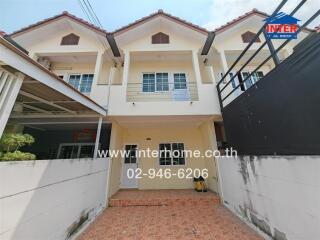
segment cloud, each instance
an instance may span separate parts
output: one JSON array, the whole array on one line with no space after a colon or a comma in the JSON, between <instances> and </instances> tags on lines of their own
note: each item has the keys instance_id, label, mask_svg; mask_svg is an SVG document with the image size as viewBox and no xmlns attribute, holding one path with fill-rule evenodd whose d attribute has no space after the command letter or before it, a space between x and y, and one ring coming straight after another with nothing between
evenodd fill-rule
<instances>
[{"instance_id":1,"label":"cloud","mask_svg":"<svg viewBox=\"0 0 320 240\"><path fill-rule=\"evenodd\" d=\"M245 13L250 11L254 8L266 13L271 14L274 10L280 3L280 0L213 0L213 1L210 7L210 20L204 24L204 27L210 30L212 30L220 26L225 24L230 21ZM319 0L308 0L298 11L294 16L301 20L301 23L303 23L310 17L319 9L320 5ZM289 0L280 11L288 13L292 11L298 4L302 0ZM320 24L319 16L308 26L314 28Z\"/></svg>"}]
</instances>

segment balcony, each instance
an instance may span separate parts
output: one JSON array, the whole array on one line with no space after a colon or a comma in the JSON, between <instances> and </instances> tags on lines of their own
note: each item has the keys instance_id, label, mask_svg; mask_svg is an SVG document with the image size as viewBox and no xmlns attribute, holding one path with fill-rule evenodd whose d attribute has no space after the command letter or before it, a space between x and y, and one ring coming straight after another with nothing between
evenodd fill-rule
<instances>
[{"instance_id":1,"label":"balcony","mask_svg":"<svg viewBox=\"0 0 320 240\"><path fill-rule=\"evenodd\" d=\"M220 115L220 111L213 73L211 66L207 66L204 60L199 55L197 50L190 50L188 51L125 51L122 78L121 84L115 85L111 85L110 90L109 115L124 116L138 116L147 115L151 116L162 115Z\"/></svg>"},{"instance_id":2,"label":"balcony","mask_svg":"<svg viewBox=\"0 0 320 240\"><path fill-rule=\"evenodd\" d=\"M103 106L107 106L107 101L104 95L108 88L109 73L111 66L111 59L107 51L102 52L39 52L35 53L35 59L41 64L53 72L76 89L94 100Z\"/></svg>"}]
</instances>

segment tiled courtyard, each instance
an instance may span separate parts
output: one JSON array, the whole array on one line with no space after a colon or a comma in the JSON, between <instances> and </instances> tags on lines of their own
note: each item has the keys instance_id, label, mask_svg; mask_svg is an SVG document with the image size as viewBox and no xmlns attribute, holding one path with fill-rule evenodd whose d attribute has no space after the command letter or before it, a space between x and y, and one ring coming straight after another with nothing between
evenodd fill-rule
<instances>
[{"instance_id":1,"label":"tiled courtyard","mask_svg":"<svg viewBox=\"0 0 320 240\"><path fill-rule=\"evenodd\" d=\"M204 203L192 201L181 206L175 205L159 205L135 206L109 207L94 221L78 239L79 240L121 239L181 239L187 240L192 239L232 240L254 240L263 239L220 204ZM208 196L211 194L201 193L197 193L190 190L190 194L187 199L192 199L191 195L197 198L203 194L202 196ZM165 193L155 193L160 195L165 194L161 197L166 197ZM185 193L180 192L181 196L186 196ZM135 195L135 193L130 192L129 195ZM173 194L170 198L175 198ZM150 196L150 194L145 195Z\"/></svg>"},{"instance_id":2,"label":"tiled courtyard","mask_svg":"<svg viewBox=\"0 0 320 240\"><path fill-rule=\"evenodd\" d=\"M218 204L220 199L217 195L211 192L202 192L200 193L193 190L187 189L183 189L179 190L146 190L142 191L136 190L122 190L118 191L115 195L113 195L108 205L115 207L128 206L179 206L203 204Z\"/></svg>"}]
</instances>

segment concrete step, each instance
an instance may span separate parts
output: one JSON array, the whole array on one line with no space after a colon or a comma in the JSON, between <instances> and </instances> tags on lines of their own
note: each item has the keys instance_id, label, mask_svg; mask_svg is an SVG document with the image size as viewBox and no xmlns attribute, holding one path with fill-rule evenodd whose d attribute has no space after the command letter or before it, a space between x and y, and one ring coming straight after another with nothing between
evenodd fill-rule
<instances>
[{"instance_id":1,"label":"concrete step","mask_svg":"<svg viewBox=\"0 0 320 240\"><path fill-rule=\"evenodd\" d=\"M212 192L197 192L193 190L189 189L185 189L181 190L121 190L111 197L109 201L109 207L117 207L140 206L188 206L207 205L220 204L220 200L219 196Z\"/></svg>"}]
</instances>

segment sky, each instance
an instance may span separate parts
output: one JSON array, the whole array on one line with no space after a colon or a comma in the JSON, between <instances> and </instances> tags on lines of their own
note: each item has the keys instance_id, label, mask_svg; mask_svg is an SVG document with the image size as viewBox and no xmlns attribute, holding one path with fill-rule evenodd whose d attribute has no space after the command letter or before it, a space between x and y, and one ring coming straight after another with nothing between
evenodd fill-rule
<instances>
[{"instance_id":1,"label":"sky","mask_svg":"<svg viewBox=\"0 0 320 240\"><path fill-rule=\"evenodd\" d=\"M266 13L270 14L280 2L280 0L118 0L114 1L106 0L89 0L104 28L108 31L112 31L160 9L171 14L211 30L222 25L231 20L255 8ZM1 11L0 20L0 30L10 33L21 28L61 13L67 11L83 19L88 20L86 16L82 11L80 6L78 0L0 0L0 7ZM320 8L320 0L307 0L304 6L299 10L295 16L303 22ZM288 0L282 11L289 13L297 4L300 0ZM320 16L309 26L314 27L320 25Z\"/></svg>"}]
</instances>

